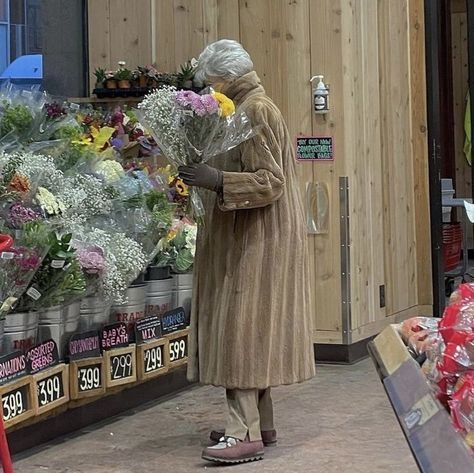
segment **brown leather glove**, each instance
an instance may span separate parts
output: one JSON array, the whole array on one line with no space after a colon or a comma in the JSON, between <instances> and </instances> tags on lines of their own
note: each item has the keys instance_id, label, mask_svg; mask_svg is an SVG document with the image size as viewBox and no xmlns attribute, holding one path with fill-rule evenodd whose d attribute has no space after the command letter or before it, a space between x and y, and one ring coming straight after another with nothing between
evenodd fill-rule
<instances>
[{"instance_id":1,"label":"brown leather glove","mask_svg":"<svg viewBox=\"0 0 474 473\"><path fill-rule=\"evenodd\" d=\"M186 185L205 188L209 190L217 192L221 190L223 185L223 172L205 164L191 164L186 166L182 166L178 168L179 176Z\"/></svg>"}]
</instances>

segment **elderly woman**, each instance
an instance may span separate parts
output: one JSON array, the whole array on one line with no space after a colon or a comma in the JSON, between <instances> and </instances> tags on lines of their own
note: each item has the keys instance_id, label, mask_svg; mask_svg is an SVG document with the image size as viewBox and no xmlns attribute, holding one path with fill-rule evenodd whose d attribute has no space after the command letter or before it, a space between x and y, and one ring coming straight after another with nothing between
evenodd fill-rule
<instances>
[{"instance_id":1,"label":"elderly woman","mask_svg":"<svg viewBox=\"0 0 474 473\"><path fill-rule=\"evenodd\" d=\"M203 453L203 459L226 463L235 463L263 459L265 445L274 445L277 439L274 424L270 387L302 382L313 377L315 368L309 308L309 280L303 207L296 175L293 143L280 111L266 94L254 69L251 58L239 43L229 40L222 40L208 46L199 57L197 79L232 98L237 106L247 114L256 131L255 137L223 156L216 157L209 165L204 164L180 167L180 175L186 184L201 187L206 214L204 223L199 230L196 256L188 376L190 380L225 388L229 411L225 432L212 431L211 438L217 445L206 448Z\"/></svg>"}]
</instances>

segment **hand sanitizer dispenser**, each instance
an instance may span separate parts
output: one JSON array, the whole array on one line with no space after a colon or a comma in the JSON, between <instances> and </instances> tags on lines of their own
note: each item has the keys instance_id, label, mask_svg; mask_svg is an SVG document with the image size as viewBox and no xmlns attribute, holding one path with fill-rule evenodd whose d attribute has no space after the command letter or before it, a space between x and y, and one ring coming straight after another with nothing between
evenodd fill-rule
<instances>
[{"instance_id":1,"label":"hand sanitizer dispenser","mask_svg":"<svg viewBox=\"0 0 474 473\"><path fill-rule=\"evenodd\" d=\"M324 83L324 76L320 75L316 75L311 78L310 82L313 83L314 80L318 80L317 84L313 91L313 100L314 110L316 114L324 114L328 113L329 109L329 88Z\"/></svg>"}]
</instances>

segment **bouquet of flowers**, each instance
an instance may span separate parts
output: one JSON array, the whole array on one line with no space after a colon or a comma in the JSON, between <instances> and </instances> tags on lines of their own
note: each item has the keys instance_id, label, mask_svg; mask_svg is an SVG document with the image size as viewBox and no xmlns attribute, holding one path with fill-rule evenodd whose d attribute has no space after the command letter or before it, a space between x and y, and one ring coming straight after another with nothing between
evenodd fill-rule
<instances>
[{"instance_id":1,"label":"bouquet of flowers","mask_svg":"<svg viewBox=\"0 0 474 473\"><path fill-rule=\"evenodd\" d=\"M48 239L49 249L41 265L32 279L30 289L24 294L19 303L19 307L23 310L46 308L70 302L82 296L85 292L86 285L84 276L76 254L76 250L71 245L72 234L68 234L60 235L55 232L51 232Z\"/></svg>"},{"instance_id":2,"label":"bouquet of flowers","mask_svg":"<svg viewBox=\"0 0 474 473\"><path fill-rule=\"evenodd\" d=\"M42 119L43 107L46 101L46 95L32 88L31 90L24 90L9 83L7 83L0 88L0 149L12 150L30 140L35 128L37 128Z\"/></svg>"},{"instance_id":3,"label":"bouquet of flowers","mask_svg":"<svg viewBox=\"0 0 474 473\"><path fill-rule=\"evenodd\" d=\"M47 242L44 240L36 240L25 232L15 231L15 239L7 234L2 234L0 240L3 244L0 244L0 317L3 317L15 307L18 301L25 292L40 266L48 250Z\"/></svg>"},{"instance_id":4,"label":"bouquet of flowers","mask_svg":"<svg viewBox=\"0 0 474 473\"><path fill-rule=\"evenodd\" d=\"M213 91L199 95L191 91L178 91L173 87L164 87L148 95L139 106L137 115L142 124L149 128L158 144L168 159L176 166L206 162L210 159L232 149L253 136L253 131L248 117L242 111L236 111L234 103L224 95ZM204 210L199 196L195 190L191 189L191 201L195 217L202 217Z\"/></svg>"},{"instance_id":5,"label":"bouquet of flowers","mask_svg":"<svg viewBox=\"0 0 474 473\"><path fill-rule=\"evenodd\" d=\"M187 219L183 219L175 222L167 237L160 242L160 250L157 255L155 264L160 267L170 266L174 273L186 273L192 271L196 247L197 230L197 226Z\"/></svg>"}]
</instances>

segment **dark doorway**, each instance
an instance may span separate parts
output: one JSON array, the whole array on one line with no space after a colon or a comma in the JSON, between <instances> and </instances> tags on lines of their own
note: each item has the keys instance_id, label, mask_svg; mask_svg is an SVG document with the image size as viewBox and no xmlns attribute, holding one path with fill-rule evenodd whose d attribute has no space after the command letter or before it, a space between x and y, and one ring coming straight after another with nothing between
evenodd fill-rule
<instances>
[{"instance_id":1,"label":"dark doorway","mask_svg":"<svg viewBox=\"0 0 474 473\"><path fill-rule=\"evenodd\" d=\"M431 226L434 316L442 315L447 296L455 283L472 279L468 258L469 251L474 250L473 226L467 220L462 204L465 199L472 199L474 194L474 174L469 149L465 146L472 134L472 122L466 121L469 104L467 100L469 91L474 91L474 0L430 0L425 3L428 124ZM447 244L445 238L447 227L457 226L463 230L462 255L459 266L448 271L445 251ZM446 207L447 182L442 180L450 179L449 184L457 200L452 207ZM471 99L470 108L473 117L474 104Z\"/></svg>"}]
</instances>

